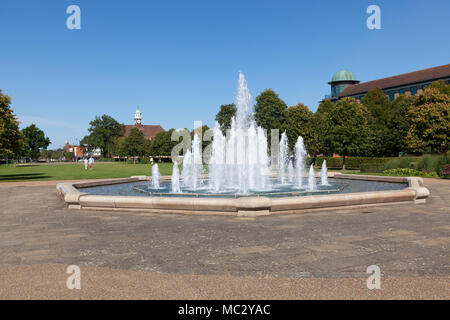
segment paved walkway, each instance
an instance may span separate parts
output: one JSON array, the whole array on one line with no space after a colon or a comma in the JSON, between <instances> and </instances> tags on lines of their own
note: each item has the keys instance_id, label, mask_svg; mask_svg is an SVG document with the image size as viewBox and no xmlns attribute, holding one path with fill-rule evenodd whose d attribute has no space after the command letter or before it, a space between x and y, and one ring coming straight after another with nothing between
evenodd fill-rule
<instances>
[{"instance_id":1,"label":"paved walkway","mask_svg":"<svg viewBox=\"0 0 450 320\"><path fill-rule=\"evenodd\" d=\"M0 184L0 298L49 296L53 298L74 297L58 291L62 285L53 279L66 278L65 266L76 263L91 276L91 283L98 283L92 290L83 291L80 297L102 297L171 298L221 297L228 298L250 297L297 298L313 297L372 298L382 297L449 298L450 270L450 181L429 180L425 183L432 193L425 205L402 205L252 218L209 216L188 216L173 214L128 213L69 210L57 195L54 182ZM383 278L391 289L369 294L365 284L367 266L376 264L381 268ZM111 275L110 281L116 280L121 290L100 283L105 274ZM149 292L144 284L154 282L156 276L161 290ZM54 283L53 292L41 283ZM212 288L228 287L220 293ZM140 286L135 283L138 279L144 279ZM267 285L276 289L267 291ZM265 294L253 290L266 290Z\"/></svg>"}]
</instances>

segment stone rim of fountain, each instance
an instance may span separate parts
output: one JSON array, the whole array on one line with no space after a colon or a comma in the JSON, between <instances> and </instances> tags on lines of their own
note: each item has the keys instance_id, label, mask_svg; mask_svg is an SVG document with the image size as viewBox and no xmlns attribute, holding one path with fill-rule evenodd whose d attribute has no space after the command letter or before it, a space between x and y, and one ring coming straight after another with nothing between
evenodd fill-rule
<instances>
[{"instance_id":1,"label":"stone rim of fountain","mask_svg":"<svg viewBox=\"0 0 450 320\"><path fill-rule=\"evenodd\" d=\"M152 197L126 196L108 196L92 195L82 192L78 188L99 186L151 180L148 176L135 176L128 178L116 179L88 182L67 182L57 184L56 188L70 209L96 210L129 211L160 213L194 214L248 216L252 217L261 215L284 214L292 214L324 210L340 209L408 203L425 203L430 193L428 189L423 186L423 179L418 177L399 177L343 174L339 173L328 173L328 177L338 179L346 179L401 183L408 183L408 188L401 190L397 190L362 192L339 194L316 195L297 197L282 197L272 198L261 196L250 196L231 198L207 198L162 196ZM170 176L161 176L162 181L170 181Z\"/></svg>"}]
</instances>

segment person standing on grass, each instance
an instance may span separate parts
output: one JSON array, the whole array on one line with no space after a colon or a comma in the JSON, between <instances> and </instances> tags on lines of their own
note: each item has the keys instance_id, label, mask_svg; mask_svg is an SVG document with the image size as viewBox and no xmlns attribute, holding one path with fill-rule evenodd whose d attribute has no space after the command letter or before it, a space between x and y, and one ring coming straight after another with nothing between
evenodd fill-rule
<instances>
[{"instance_id":1,"label":"person standing on grass","mask_svg":"<svg viewBox=\"0 0 450 320\"><path fill-rule=\"evenodd\" d=\"M89 159L89 164L90 170L93 170L94 160L95 159L91 156Z\"/></svg>"},{"instance_id":2,"label":"person standing on grass","mask_svg":"<svg viewBox=\"0 0 450 320\"><path fill-rule=\"evenodd\" d=\"M88 160L86 156L84 159L84 164L85 170L88 170Z\"/></svg>"}]
</instances>

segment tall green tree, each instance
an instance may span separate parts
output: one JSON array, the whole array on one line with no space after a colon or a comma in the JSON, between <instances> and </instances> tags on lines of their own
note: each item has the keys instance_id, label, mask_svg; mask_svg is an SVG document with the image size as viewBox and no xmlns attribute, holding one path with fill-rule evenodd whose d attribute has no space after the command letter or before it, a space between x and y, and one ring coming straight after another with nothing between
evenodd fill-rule
<instances>
[{"instance_id":1,"label":"tall green tree","mask_svg":"<svg viewBox=\"0 0 450 320\"><path fill-rule=\"evenodd\" d=\"M411 151L417 153L442 153L448 151L450 146L450 96L441 92L435 87L425 89L424 93L418 96L408 110L408 119L410 126L406 136L406 140Z\"/></svg>"},{"instance_id":2,"label":"tall green tree","mask_svg":"<svg viewBox=\"0 0 450 320\"><path fill-rule=\"evenodd\" d=\"M232 104L222 105L220 106L220 110L217 114L215 118L215 119L219 124L223 133L225 134L227 129L231 128L231 121L234 116L235 116L237 109L234 103Z\"/></svg>"},{"instance_id":3,"label":"tall green tree","mask_svg":"<svg viewBox=\"0 0 450 320\"><path fill-rule=\"evenodd\" d=\"M368 92L366 96L362 100L362 104L366 107L369 112L369 124L372 130L372 149L371 153L376 156L392 155L387 148L387 143L390 132L388 128L389 124L389 118L391 107L391 103L387 95L379 88L374 88Z\"/></svg>"},{"instance_id":4,"label":"tall green tree","mask_svg":"<svg viewBox=\"0 0 450 320\"><path fill-rule=\"evenodd\" d=\"M299 102L297 105L288 108L286 114L286 119L285 128L289 143L289 147L292 151L299 136L302 136L308 152L311 155L316 155L317 149L316 150L317 141L317 137L314 131L313 126L313 119L314 115L307 106Z\"/></svg>"},{"instance_id":5,"label":"tall green tree","mask_svg":"<svg viewBox=\"0 0 450 320\"><path fill-rule=\"evenodd\" d=\"M108 115L103 115L90 122L90 128L87 130L91 133L87 136L86 136L81 140L81 144L86 145L88 150L91 151L97 148L101 149L103 157L108 157L113 150L114 144L118 138L124 135L125 130L125 126L116 121L115 119Z\"/></svg>"},{"instance_id":6,"label":"tall green tree","mask_svg":"<svg viewBox=\"0 0 450 320\"><path fill-rule=\"evenodd\" d=\"M408 152L408 146L406 140L406 136L408 131L410 127L410 124L407 117L409 109L413 102L415 98L413 96L401 95L393 101L391 109L389 113L389 118L388 127L389 133L385 143L386 147L386 155L398 156L400 152Z\"/></svg>"},{"instance_id":7,"label":"tall green tree","mask_svg":"<svg viewBox=\"0 0 450 320\"><path fill-rule=\"evenodd\" d=\"M132 128L129 135L121 141L119 149L119 155L124 156L132 156L135 164L135 157L139 157L145 155L145 139L143 132L137 128Z\"/></svg>"},{"instance_id":8,"label":"tall green tree","mask_svg":"<svg viewBox=\"0 0 450 320\"><path fill-rule=\"evenodd\" d=\"M277 93L271 89L267 89L259 95L256 99L256 104L254 108L254 115L257 125L267 130L268 140L270 145L271 139L271 129L279 129L281 135L281 131L285 128L286 122L287 104L281 99L280 99Z\"/></svg>"},{"instance_id":9,"label":"tall green tree","mask_svg":"<svg viewBox=\"0 0 450 320\"><path fill-rule=\"evenodd\" d=\"M158 133L152 141L151 146L151 155L154 156L170 156L171 154L172 148L179 142L175 141L172 141L171 136L172 138L172 134L175 129L170 129L170 130Z\"/></svg>"},{"instance_id":10,"label":"tall green tree","mask_svg":"<svg viewBox=\"0 0 450 320\"><path fill-rule=\"evenodd\" d=\"M370 127L368 121L369 112L366 107L353 98L343 98L336 103L335 107L328 115L328 122L327 135L325 138L325 143L329 145L332 150L342 156L343 156L343 169L345 169L345 156L356 156L367 155L370 148Z\"/></svg>"},{"instance_id":11,"label":"tall green tree","mask_svg":"<svg viewBox=\"0 0 450 320\"><path fill-rule=\"evenodd\" d=\"M13 110L11 107L11 98L3 93L0 89L0 156L8 157L25 155L24 154L25 145L22 133L19 129L19 122L15 115Z\"/></svg>"},{"instance_id":12,"label":"tall green tree","mask_svg":"<svg viewBox=\"0 0 450 320\"><path fill-rule=\"evenodd\" d=\"M48 146L49 146L51 142L49 138L45 136L44 132L40 129L34 124L33 124L21 130L23 135L26 143L27 151L28 155L34 160L38 159L42 150L46 150Z\"/></svg>"},{"instance_id":13,"label":"tall green tree","mask_svg":"<svg viewBox=\"0 0 450 320\"><path fill-rule=\"evenodd\" d=\"M319 104L318 108L312 120L312 127L314 131L317 136L315 149L316 148L318 153L329 155L333 153L333 152L325 142L325 138L328 134L328 130L331 126L328 124L329 118L329 113L335 108L335 104L331 102L331 101L327 99Z\"/></svg>"}]
</instances>

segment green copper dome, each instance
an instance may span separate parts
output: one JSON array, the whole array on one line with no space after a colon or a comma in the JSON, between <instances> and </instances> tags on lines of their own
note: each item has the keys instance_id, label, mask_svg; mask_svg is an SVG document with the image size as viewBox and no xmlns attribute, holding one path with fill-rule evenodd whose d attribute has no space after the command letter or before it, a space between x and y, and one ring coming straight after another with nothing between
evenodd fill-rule
<instances>
[{"instance_id":1,"label":"green copper dome","mask_svg":"<svg viewBox=\"0 0 450 320\"><path fill-rule=\"evenodd\" d=\"M347 80L353 81L357 81L355 76L351 71L347 70L340 70L333 75L331 82L340 81L349 81Z\"/></svg>"}]
</instances>

